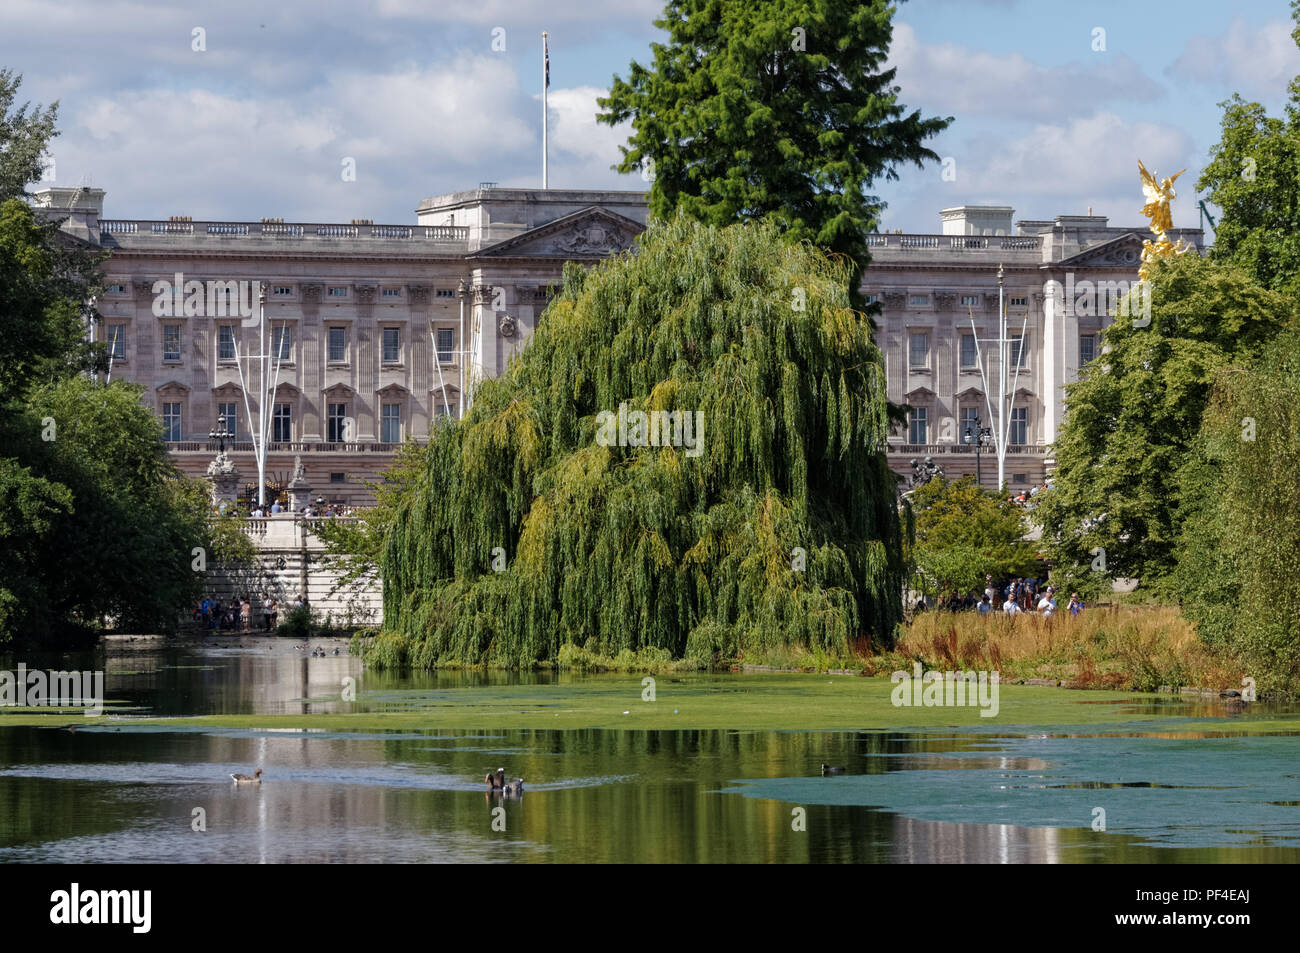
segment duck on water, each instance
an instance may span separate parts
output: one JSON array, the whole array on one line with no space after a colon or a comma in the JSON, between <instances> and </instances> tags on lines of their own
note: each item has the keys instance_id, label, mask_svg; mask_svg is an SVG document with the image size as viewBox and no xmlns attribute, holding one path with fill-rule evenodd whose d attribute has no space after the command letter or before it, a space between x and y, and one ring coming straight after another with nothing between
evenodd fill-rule
<instances>
[{"instance_id":1,"label":"duck on water","mask_svg":"<svg viewBox=\"0 0 1300 953\"><path fill-rule=\"evenodd\" d=\"M235 784L261 784L261 776L264 772L263 769L258 768L252 776L245 774L231 774L230 776Z\"/></svg>"}]
</instances>

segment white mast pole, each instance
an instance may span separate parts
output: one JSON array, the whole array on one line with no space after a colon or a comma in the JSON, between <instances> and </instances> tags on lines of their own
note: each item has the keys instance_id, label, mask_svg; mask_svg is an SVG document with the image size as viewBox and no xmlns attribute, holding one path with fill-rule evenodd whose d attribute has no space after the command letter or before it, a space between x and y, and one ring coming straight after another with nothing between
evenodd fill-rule
<instances>
[{"instance_id":1,"label":"white mast pole","mask_svg":"<svg viewBox=\"0 0 1300 953\"><path fill-rule=\"evenodd\" d=\"M998 435L997 448L998 465L997 492L1001 494L1005 481L1006 442L1004 422L1006 415L1006 396L1007 378L1006 367L1008 344L1006 326L1006 316L1004 308L1004 272L1001 264L998 271L999 298L999 375L1000 379L997 430Z\"/></svg>"},{"instance_id":2,"label":"white mast pole","mask_svg":"<svg viewBox=\"0 0 1300 953\"><path fill-rule=\"evenodd\" d=\"M547 93L549 82L549 71L547 39L547 31L542 32L544 55L543 53L542 76L543 81L542 98L542 190L548 189L548 182L547 155L548 151L547 130Z\"/></svg>"}]
</instances>

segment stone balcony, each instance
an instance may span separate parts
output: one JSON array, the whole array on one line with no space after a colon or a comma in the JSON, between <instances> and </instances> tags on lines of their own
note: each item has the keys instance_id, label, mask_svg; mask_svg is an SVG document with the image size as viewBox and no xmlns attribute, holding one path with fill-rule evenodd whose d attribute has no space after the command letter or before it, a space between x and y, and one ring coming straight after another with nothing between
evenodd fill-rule
<instances>
[{"instance_id":1,"label":"stone balcony","mask_svg":"<svg viewBox=\"0 0 1300 953\"><path fill-rule=\"evenodd\" d=\"M352 253L406 256L422 252L460 255L468 250L470 228L462 226L440 225L395 225L259 222L128 220L99 220L100 244L105 247L139 250L174 248L179 241L198 250L268 252L291 247L296 251L309 254Z\"/></svg>"},{"instance_id":2,"label":"stone balcony","mask_svg":"<svg viewBox=\"0 0 1300 953\"><path fill-rule=\"evenodd\" d=\"M294 453L393 454L403 445L398 443L367 442L274 442L267 445L268 454ZM168 454L180 456L199 455L213 457L218 451L218 442L205 441L169 441L165 443ZM225 447L229 454L254 453L252 441L227 441Z\"/></svg>"}]
</instances>

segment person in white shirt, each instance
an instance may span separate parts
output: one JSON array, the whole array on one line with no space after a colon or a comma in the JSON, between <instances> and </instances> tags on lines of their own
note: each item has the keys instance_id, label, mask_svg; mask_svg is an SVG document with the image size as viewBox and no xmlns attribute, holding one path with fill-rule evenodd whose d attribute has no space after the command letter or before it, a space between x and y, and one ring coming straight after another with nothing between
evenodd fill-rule
<instances>
[{"instance_id":1,"label":"person in white shirt","mask_svg":"<svg viewBox=\"0 0 1300 953\"><path fill-rule=\"evenodd\" d=\"M1003 609L1010 617L1022 611L1014 598L1008 598L1004 603Z\"/></svg>"},{"instance_id":2,"label":"person in white shirt","mask_svg":"<svg viewBox=\"0 0 1300 953\"><path fill-rule=\"evenodd\" d=\"M1048 587L1037 604L1037 610L1042 613L1044 618L1051 617L1057 607L1057 605L1054 595L1054 587Z\"/></svg>"}]
</instances>

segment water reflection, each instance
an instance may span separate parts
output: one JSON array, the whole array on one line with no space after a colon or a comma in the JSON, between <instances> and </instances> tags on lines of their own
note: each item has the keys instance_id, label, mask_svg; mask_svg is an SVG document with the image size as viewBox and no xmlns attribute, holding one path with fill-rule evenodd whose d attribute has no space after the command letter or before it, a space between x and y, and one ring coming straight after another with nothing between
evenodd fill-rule
<instances>
[{"instance_id":1,"label":"water reflection","mask_svg":"<svg viewBox=\"0 0 1300 953\"><path fill-rule=\"evenodd\" d=\"M1294 862L1300 859L1300 824L1292 738L1267 737L1188 740L1176 731L1153 736L1092 736L1047 730L1031 736L1001 737L994 730L940 733L846 732L547 730L383 732L160 728L126 724L84 728L76 733L41 727L0 728L0 862L561 862ZM157 714L319 712L337 704L343 678L361 676L360 663L345 655L313 658L285 643L248 638L248 650L227 645L114 647L78 664L107 669L109 696ZM541 684L555 677L544 674L364 676L368 706L402 708L428 693L481 681L493 686ZM526 794L513 800L485 793L482 776L500 766L525 781ZM228 774L266 769L262 785L234 786ZM1108 831L1090 829L1095 806L1107 808ZM821 762L847 766L844 776L820 777ZM199 807L207 830L194 830Z\"/></svg>"}]
</instances>

